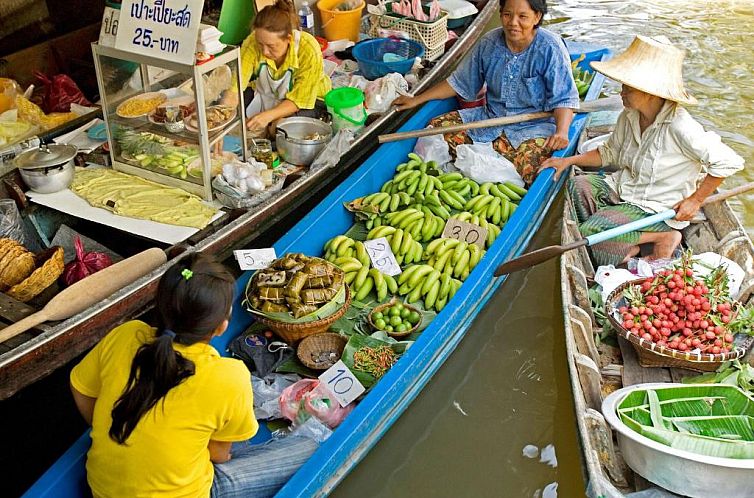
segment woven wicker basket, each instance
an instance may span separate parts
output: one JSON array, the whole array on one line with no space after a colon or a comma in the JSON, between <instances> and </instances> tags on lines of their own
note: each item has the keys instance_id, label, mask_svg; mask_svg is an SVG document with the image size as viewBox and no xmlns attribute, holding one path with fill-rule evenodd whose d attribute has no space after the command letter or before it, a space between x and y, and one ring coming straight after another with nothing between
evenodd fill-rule
<instances>
[{"instance_id":1,"label":"woven wicker basket","mask_svg":"<svg viewBox=\"0 0 754 498\"><path fill-rule=\"evenodd\" d=\"M390 337L398 338L407 336L416 331L421 325L423 318L421 311L411 305L403 303L404 307L410 310L410 311L419 313L420 319L411 329L403 332L386 332ZM377 312L382 312L383 310L396 304L399 300L394 297L388 302L374 308L368 315L368 321L370 325L375 331L380 330L375 324L372 318L373 314Z\"/></svg>"},{"instance_id":2,"label":"woven wicker basket","mask_svg":"<svg viewBox=\"0 0 754 498\"><path fill-rule=\"evenodd\" d=\"M36 256L37 268L28 277L18 284L12 287L7 291L7 295L22 302L27 302L39 294L56 281L63 272L64 268L64 252L62 247L56 246L48 249L40 253Z\"/></svg>"},{"instance_id":3,"label":"woven wicker basket","mask_svg":"<svg viewBox=\"0 0 754 498\"><path fill-rule=\"evenodd\" d=\"M623 283L611 292L605 304L605 312L611 324L618 334L630 342L637 353L640 365L646 367L664 367L681 368L704 372L715 371L723 362L743 357L754 342L754 337L748 336L742 338L740 335L736 337L735 348L731 351L718 354L684 352L665 347L639 337L623 327L621 322L615 317L616 310L625 303L623 295L623 291L632 285L640 284L645 279L639 279Z\"/></svg>"},{"instance_id":4,"label":"woven wicker basket","mask_svg":"<svg viewBox=\"0 0 754 498\"><path fill-rule=\"evenodd\" d=\"M12 239L0 239L0 290L4 291L26 279L35 270L35 259L33 254L27 250L19 243Z\"/></svg>"},{"instance_id":5,"label":"woven wicker basket","mask_svg":"<svg viewBox=\"0 0 754 498\"><path fill-rule=\"evenodd\" d=\"M309 368L317 370L326 370L336 363L340 358L347 342L345 338L335 333L324 333L309 336L303 339L298 346L297 351L297 356L302 363ZM323 353L329 353L331 352L335 354L334 358L323 362L316 361L317 356Z\"/></svg>"},{"instance_id":6,"label":"woven wicker basket","mask_svg":"<svg viewBox=\"0 0 754 498\"><path fill-rule=\"evenodd\" d=\"M287 323L271 319L262 315L256 314L254 316L255 320L267 326L281 338L291 345L306 337L327 331L334 322L344 315L351 303L351 296L349 286L345 284L345 301L341 307L334 313L322 319L303 323Z\"/></svg>"}]
</instances>

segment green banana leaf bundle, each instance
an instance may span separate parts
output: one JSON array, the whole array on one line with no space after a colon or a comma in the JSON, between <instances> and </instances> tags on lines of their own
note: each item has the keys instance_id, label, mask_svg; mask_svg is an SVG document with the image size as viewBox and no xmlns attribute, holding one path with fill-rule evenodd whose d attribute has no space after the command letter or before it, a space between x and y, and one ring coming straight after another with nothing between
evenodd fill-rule
<instances>
[{"instance_id":1,"label":"green banana leaf bundle","mask_svg":"<svg viewBox=\"0 0 754 498\"><path fill-rule=\"evenodd\" d=\"M404 353L413 342L399 342L380 331L371 336L357 335L352 335L348 341L340 358L348 367L365 388L371 388L380 379L371 374L360 370L356 367L354 359L354 354L359 350L365 347L376 348L387 346L394 352L397 358Z\"/></svg>"},{"instance_id":2,"label":"green banana leaf bundle","mask_svg":"<svg viewBox=\"0 0 754 498\"><path fill-rule=\"evenodd\" d=\"M637 389L624 398L617 408L618 415L629 428L655 441L673 448L713 457L744 459L754 459L754 397L736 386L719 384L699 385L670 385L666 388L648 389Z\"/></svg>"}]
</instances>

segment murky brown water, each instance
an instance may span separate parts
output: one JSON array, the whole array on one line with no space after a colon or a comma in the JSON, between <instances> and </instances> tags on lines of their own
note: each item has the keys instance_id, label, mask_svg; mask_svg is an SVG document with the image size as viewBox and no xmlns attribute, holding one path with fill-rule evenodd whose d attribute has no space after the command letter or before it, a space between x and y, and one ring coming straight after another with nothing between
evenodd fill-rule
<instances>
[{"instance_id":1,"label":"murky brown water","mask_svg":"<svg viewBox=\"0 0 754 498\"><path fill-rule=\"evenodd\" d=\"M554 261L510 278L490 301L462 343L411 406L355 470L337 488L332 496L392 497L576 497L584 494L564 350L557 265ZM754 164L754 61L750 49L754 33L754 2L747 0L694 1L690 0L617 1L611 0L561 0L551 7L550 28L566 36L610 46L616 53L627 46L635 34L664 35L688 51L685 73L688 88L701 102L689 110L704 126L721 134L747 161ZM749 233L754 234L754 194L735 199L733 203ZM553 210L533 243L545 246L556 241L560 230ZM552 444L557 458L557 468L525 455L525 451L537 452ZM730 186L754 180L754 170L748 169L726 183ZM610 86L607 93L617 92L617 86Z\"/></svg>"}]
</instances>

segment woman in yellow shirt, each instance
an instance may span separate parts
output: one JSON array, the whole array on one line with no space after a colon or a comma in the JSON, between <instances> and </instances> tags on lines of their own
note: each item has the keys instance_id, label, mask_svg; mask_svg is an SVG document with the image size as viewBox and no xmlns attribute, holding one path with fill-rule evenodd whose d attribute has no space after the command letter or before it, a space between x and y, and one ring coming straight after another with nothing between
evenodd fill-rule
<instances>
[{"instance_id":1,"label":"woman in yellow shirt","mask_svg":"<svg viewBox=\"0 0 754 498\"><path fill-rule=\"evenodd\" d=\"M241 84L250 85L254 91L254 98L246 109L247 127L252 131L263 132L269 125L282 118L291 116L302 110L314 109L317 98L323 98L331 88L330 78L324 73L323 59L319 44L312 35L298 30L298 18L291 0L277 0L274 4L263 8L256 16L252 25L253 31L244 41L241 48Z\"/></svg>"},{"instance_id":2,"label":"woman in yellow shirt","mask_svg":"<svg viewBox=\"0 0 754 498\"><path fill-rule=\"evenodd\" d=\"M140 321L130 321L112 330L71 372L71 384L74 400L83 417L92 427L92 443L86 462L88 482L95 497L183 497L272 496L318 447L314 441L296 436L252 446L245 442L257 432L258 424L254 416L250 373L240 360L221 357L208 342L227 328L233 299L234 279L224 267L204 256L192 254L168 270L158 284L156 304L162 324L158 330ZM231 443L244 440L240 448L236 445L231 460Z\"/></svg>"}]
</instances>

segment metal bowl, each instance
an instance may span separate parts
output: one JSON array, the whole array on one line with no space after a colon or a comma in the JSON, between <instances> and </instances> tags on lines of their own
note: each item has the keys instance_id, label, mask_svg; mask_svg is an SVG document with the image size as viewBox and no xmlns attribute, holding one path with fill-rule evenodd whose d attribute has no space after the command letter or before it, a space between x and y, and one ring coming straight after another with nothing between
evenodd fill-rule
<instances>
[{"instance_id":1,"label":"metal bowl","mask_svg":"<svg viewBox=\"0 0 754 498\"><path fill-rule=\"evenodd\" d=\"M31 190L40 193L54 193L68 188L74 178L74 158L78 149L72 145L44 145L39 148L30 150L23 153L16 158L15 163L23 180Z\"/></svg>"},{"instance_id":2,"label":"metal bowl","mask_svg":"<svg viewBox=\"0 0 754 498\"><path fill-rule=\"evenodd\" d=\"M318 119L313 118L296 116L280 120L276 126L276 143L277 149L282 159L291 164L309 166L320 152L332 138L332 129L330 125ZM307 138L313 136L314 134L317 138Z\"/></svg>"},{"instance_id":3,"label":"metal bowl","mask_svg":"<svg viewBox=\"0 0 754 498\"><path fill-rule=\"evenodd\" d=\"M634 431L622 422L616 412L617 407L627 395L637 389L669 389L675 386L664 383L646 383L622 388L610 394L602 403L602 413L611 426L618 434L617 438L624 460L638 474L650 481L668 490L684 496L697 497L718 496L728 498L746 498L754 496L754 481L751 477L754 466L754 459L735 459L706 456L670 447L650 439ZM686 388L690 385L685 384L677 387Z\"/></svg>"}]
</instances>

